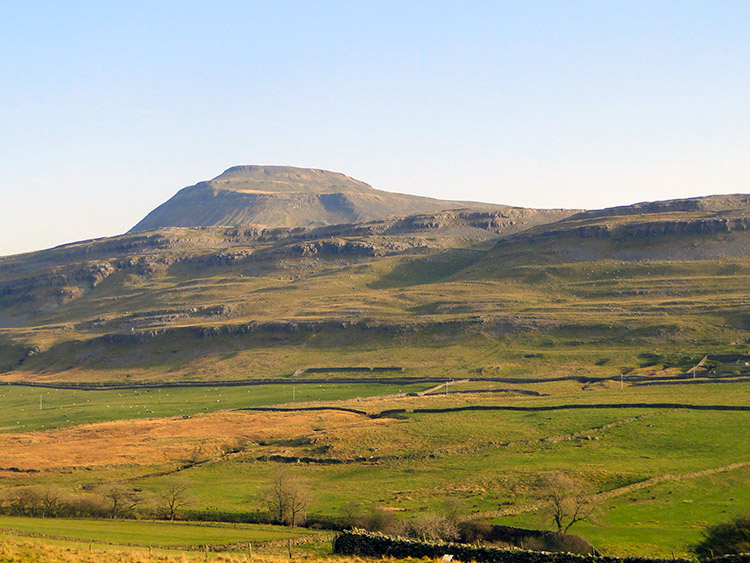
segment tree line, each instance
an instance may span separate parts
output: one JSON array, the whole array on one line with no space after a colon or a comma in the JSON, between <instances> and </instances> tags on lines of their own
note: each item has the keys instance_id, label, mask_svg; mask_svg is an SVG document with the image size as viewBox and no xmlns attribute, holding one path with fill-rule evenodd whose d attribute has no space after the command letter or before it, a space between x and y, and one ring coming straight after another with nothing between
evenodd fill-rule
<instances>
[{"instance_id":1,"label":"tree line","mask_svg":"<svg viewBox=\"0 0 750 563\"><path fill-rule=\"evenodd\" d=\"M68 492L59 487L48 485L9 487L0 492L0 513L8 515L38 517L140 518L174 520L181 519L283 524L290 526L306 526L341 530L355 528L429 541L438 540L520 547L526 549L548 551L562 551L585 554L594 553L594 548L582 538L569 533L576 523L595 520L599 507L585 484L559 472L544 475L539 484L543 502L542 514L551 531L527 530L495 525L472 516L461 500L452 499L435 508L404 518L383 507L368 506L353 500L340 505L337 516L329 517L309 513L315 498L309 486L299 474L284 466L277 468L263 495L256 499L261 509L255 512L225 513L190 508L196 503L189 481L178 478L165 478L157 491L148 492L124 482L89 486L77 492ZM746 549L750 546L750 517L746 516L708 529L702 543L696 546L695 554L704 557L733 552L728 544L735 543Z\"/></svg>"},{"instance_id":2,"label":"tree line","mask_svg":"<svg viewBox=\"0 0 750 563\"><path fill-rule=\"evenodd\" d=\"M365 505L353 500L344 503L333 518L310 513L315 498L309 486L299 474L288 467L280 466L273 474L264 493L254 500L261 510L241 514L195 509L195 501L189 481L178 478L164 478L158 491L146 491L125 482L86 486L82 490L70 492L54 486L42 485L7 488L0 493L0 512L11 515L37 517L153 518L173 521L177 519L235 521L319 527L333 529L358 528L426 540L510 542L525 547L551 547L532 535L508 539L500 527L472 519L465 505L459 500L447 501L435 509L404 518L383 507ZM546 483L550 517L557 527L557 535L565 535L574 523L590 518L594 507L584 500L583 490L573 481L556 474L548 478ZM590 548L578 546L577 550Z\"/></svg>"}]
</instances>

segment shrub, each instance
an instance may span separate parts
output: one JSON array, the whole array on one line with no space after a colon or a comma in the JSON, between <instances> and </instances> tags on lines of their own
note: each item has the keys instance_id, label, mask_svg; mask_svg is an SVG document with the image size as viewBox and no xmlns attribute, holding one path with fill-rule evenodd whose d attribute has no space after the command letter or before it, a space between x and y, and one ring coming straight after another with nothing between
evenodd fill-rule
<instances>
[{"instance_id":1,"label":"shrub","mask_svg":"<svg viewBox=\"0 0 750 563\"><path fill-rule=\"evenodd\" d=\"M708 527L703 534L703 540L694 546L691 550L701 559L709 559L716 556L745 553L750 553L750 514L736 517L732 521Z\"/></svg>"},{"instance_id":2,"label":"shrub","mask_svg":"<svg viewBox=\"0 0 750 563\"><path fill-rule=\"evenodd\" d=\"M427 513L418 516L408 527L408 532L410 536L426 541L442 540L446 541L456 539L459 535L458 527L453 520L443 515L434 513Z\"/></svg>"},{"instance_id":3,"label":"shrub","mask_svg":"<svg viewBox=\"0 0 750 563\"><path fill-rule=\"evenodd\" d=\"M459 530L459 540L464 543L473 543L481 541L487 541L492 532L493 525L486 521L463 521L458 524Z\"/></svg>"}]
</instances>

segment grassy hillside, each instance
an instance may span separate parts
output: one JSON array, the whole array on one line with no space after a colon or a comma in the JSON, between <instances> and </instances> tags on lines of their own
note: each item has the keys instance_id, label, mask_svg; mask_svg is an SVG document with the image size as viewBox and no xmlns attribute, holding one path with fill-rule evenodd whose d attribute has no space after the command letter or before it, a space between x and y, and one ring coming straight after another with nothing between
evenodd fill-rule
<instances>
[{"instance_id":1,"label":"grassy hillside","mask_svg":"<svg viewBox=\"0 0 750 563\"><path fill-rule=\"evenodd\" d=\"M288 377L301 368L392 365L405 368L404 375L463 379L483 371L491 375L547 377L580 371L593 376L616 376L623 369L642 370L642 354L655 354L662 360L649 366L648 374L670 366L684 371L708 353L748 352L750 313L746 293L750 264L746 259L632 264L612 261L506 267L486 256L457 272L441 271L442 256L429 257L397 257L352 265L312 263L303 278L229 277L227 272L209 270L191 277L177 269L137 280L112 277L91 293L36 318L37 326L4 329L6 380L173 381ZM200 304L205 309L186 308L186 303Z\"/></svg>"}]
</instances>

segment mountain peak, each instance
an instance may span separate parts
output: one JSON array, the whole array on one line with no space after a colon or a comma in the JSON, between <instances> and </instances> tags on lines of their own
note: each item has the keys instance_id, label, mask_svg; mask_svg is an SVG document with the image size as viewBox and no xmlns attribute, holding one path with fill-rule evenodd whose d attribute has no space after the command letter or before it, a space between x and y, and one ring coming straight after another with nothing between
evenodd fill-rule
<instances>
[{"instance_id":1,"label":"mountain peak","mask_svg":"<svg viewBox=\"0 0 750 563\"><path fill-rule=\"evenodd\" d=\"M370 185L352 178L341 173L318 169L299 168L290 166L251 165L241 165L232 167L208 183L220 189L229 189L235 191L298 192L311 193L332 193L369 191L373 189Z\"/></svg>"},{"instance_id":2,"label":"mountain peak","mask_svg":"<svg viewBox=\"0 0 750 563\"><path fill-rule=\"evenodd\" d=\"M190 227L255 225L266 227L302 227L332 225L462 208L486 208L499 207L489 204L441 200L378 190L365 183L338 172L287 166L243 165L231 167L214 179L184 188L169 200L154 210L133 228L130 232L150 230L166 227Z\"/></svg>"}]
</instances>

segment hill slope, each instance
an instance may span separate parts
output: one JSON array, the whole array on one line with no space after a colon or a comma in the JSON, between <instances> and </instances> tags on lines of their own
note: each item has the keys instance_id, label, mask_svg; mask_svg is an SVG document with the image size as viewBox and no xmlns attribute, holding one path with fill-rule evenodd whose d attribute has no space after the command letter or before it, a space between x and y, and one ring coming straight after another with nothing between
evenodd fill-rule
<instances>
[{"instance_id":1,"label":"hill slope","mask_svg":"<svg viewBox=\"0 0 750 563\"><path fill-rule=\"evenodd\" d=\"M321 170L276 166L235 166L214 179L182 189L173 197L150 213L130 231L135 232L174 226L180 227L261 225L268 227L296 227L329 225L365 221L388 217L471 207L494 207L488 204L447 201L375 190L369 185L339 173Z\"/></svg>"},{"instance_id":2,"label":"hill slope","mask_svg":"<svg viewBox=\"0 0 750 563\"><path fill-rule=\"evenodd\" d=\"M490 259L502 264L515 263L561 263L608 260L618 260L631 262L666 261L720 260L750 255L750 196L738 194L645 203L573 214L558 222L545 224L504 238L498 242Z\"/></svg>"},{"instance_id":3,"label":"hill slope","mask_svg":"<svg viewBox=\"0 0 750 563\"><path fill-rule=\"evenodd\" d=\"M547 375L549 363L522 358L554 357L555 370L578 369L602 375L639 364L638 355L658 345L671 354L745 353L750 336L750 312L745 290L750 281L750 203L745 195L649 203L598 211L540 210L504 207L444 210L316 227L213 226L185 228L173 227L72 244L40 252L0 258L0 368L12 379L88 380L217 379L277 377L311 365L398 365L419 375L462 376L493 366ZM307 196L381 196L367 185L331 172L241 166L194 190L220 194L196 210L223 217L227 198L262 195L298 197L303 185ZM611 359L603 362L603 348L613 348Z\"/></svg>"}]
</instances>

